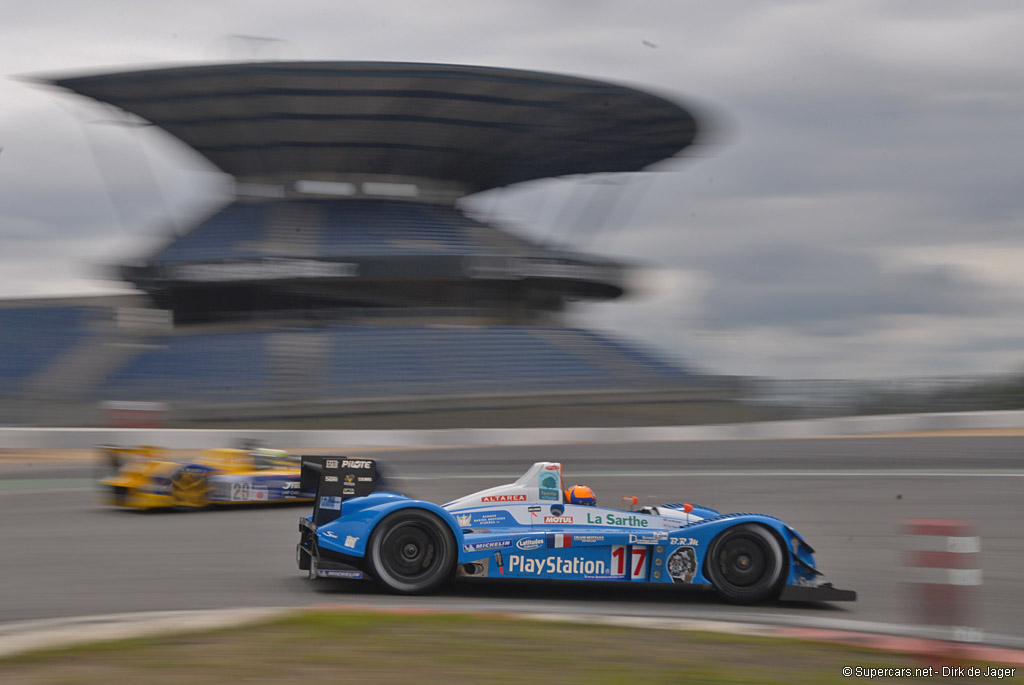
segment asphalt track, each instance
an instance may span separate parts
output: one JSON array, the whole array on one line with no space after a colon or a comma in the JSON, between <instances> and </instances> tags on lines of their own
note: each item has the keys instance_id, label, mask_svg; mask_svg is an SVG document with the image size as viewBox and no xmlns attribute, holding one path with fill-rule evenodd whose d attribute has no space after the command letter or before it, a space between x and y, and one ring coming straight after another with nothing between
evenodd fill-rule
<instances>
[{"instance_id":1,"label":"asphalt track","mask_svg":"<svg viewBox=\"0 0 1024 685\"><path fill-rule=\"evenodd\" d=\"M592 485L603 503L614 505L622 494L637 494L643 503L686 501L728 511L755 511L776 515L795 527L817 550L818 565L836 586L858 590L857 603L732 606L697 588L464 580L435 596L410 598L386 595L369 583L306 579L293 563L298 521L306 506L214 510L190 513L137 513L100 507L90 484L91 465L14 460L0 466L0 622L137 611L348 604L709 619L866 628L865 622L885 624L897 633L917 618L900 573L905 543L899 522L912 517L960 518L971 521L981 536L984 579L977 619L991 643L1024 646L1024 538L1019 521L1024 510L1024 437L819 439L435 449L373 453L388 464L401 491L440 503L477 489L511 481L537 460L562 461L567 480Z\"/></svg>"}]
</instances>

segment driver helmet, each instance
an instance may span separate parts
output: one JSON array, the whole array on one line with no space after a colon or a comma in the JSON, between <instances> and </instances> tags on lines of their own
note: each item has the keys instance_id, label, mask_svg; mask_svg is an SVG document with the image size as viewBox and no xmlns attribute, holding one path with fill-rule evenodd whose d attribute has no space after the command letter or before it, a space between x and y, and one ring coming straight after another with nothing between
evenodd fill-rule
<instances>
[{"instance_id":1,"label":"driver helmet","mask_svg":"<svg viewBox=\"0 0 1024 685\"><path fill-rule=\"evenodd\" d=\"M566 490L565 491L566 502L570 504L581 505L596 506L597 502L596 496L592 489L585 485L576 484Z\"/></svg>"}]
</instances>

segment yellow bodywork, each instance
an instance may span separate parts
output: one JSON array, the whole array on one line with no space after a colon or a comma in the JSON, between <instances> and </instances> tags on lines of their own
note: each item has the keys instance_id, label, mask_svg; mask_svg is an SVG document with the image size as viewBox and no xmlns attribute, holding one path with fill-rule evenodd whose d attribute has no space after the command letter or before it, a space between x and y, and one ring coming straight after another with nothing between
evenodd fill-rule
<instances>
[{"instance_id":1,"label":"yellow bodywork","mask_svg":"<svg viewBox=\"0 0 1024 685\"><path fill-rule=\"evenodd\" d=\"M240 476L232 480L236 491L242 493L251 492L253 479L294 483L294 494L285 501L293 502L312 501L309 497L297 497L300 468L299 460L284 451L260 448L252 450L225 448L204 450L198 458L186 461L171 460L161 448L145 445L134 447L102 447L106 460L117 472L100 480L104 503L136 509L171 508L202 508L211 504L211 479L226 476ZM229 499L217 498L216 504L237 504L268 500L237 496L233 494Z\"/></svg>"}]
</instances>

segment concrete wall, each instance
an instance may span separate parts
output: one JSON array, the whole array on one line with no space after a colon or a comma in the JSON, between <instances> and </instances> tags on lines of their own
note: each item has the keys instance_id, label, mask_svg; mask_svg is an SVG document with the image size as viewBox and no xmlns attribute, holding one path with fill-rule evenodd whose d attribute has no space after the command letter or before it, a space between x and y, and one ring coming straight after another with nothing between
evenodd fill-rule
<instances>
[{"instance_id":1,"label":"concrete wall","mask_svg":"<svg viewBox=\"0 0 1024 685\"><path fill-rule=\"evenodd\" d=\"M362 447L417 447L467 445L554 444L572 442L626 443L631 442L790 438L828 436L846 436L942 430L1003 429L1024 428L1024 411L1008 411L868 416L701 426L667 426L619 428L451 429L429 430L224 430L172 429L54 428L0 428L0 449L80 449L102 444L130 445L153 444L172 449L195 449L234 446L243 438L259 439L270 445L296 449Z\"/></svg>"}]
</instances>

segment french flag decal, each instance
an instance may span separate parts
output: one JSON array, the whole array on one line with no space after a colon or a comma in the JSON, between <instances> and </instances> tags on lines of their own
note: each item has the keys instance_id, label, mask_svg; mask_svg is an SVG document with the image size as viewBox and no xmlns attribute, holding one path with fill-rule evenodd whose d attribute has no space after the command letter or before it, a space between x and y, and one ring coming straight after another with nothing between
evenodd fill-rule
<instances>
[{"instance_id":1,"label":"french flag decal","mask_svg":"<svg viewBox=\"0 0 1024 685\"><path fill-rule=\"evenodd\" d=\"M547 548L567 548L572 546L572 538L571 534L559 534L547 534Z\"/></svg>"}]
</instances>

